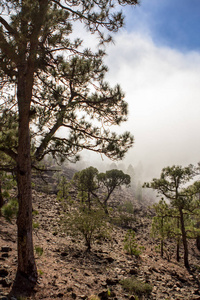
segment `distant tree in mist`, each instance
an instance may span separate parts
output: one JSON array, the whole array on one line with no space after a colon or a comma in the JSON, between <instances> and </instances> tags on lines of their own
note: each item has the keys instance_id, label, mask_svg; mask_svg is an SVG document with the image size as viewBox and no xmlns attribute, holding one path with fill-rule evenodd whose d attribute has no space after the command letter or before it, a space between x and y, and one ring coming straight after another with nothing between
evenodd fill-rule
<instances>
[{"instance_id":1,"label":"distant tree in mist","mask_svg":"<svg viewBox=\"0 0 200 300\"><path fill-rule=\"evenodd\" d=\"M111 195L114 191L115 189L120 187L123 186L129 187L130 185L131 179L129 175L124 173L122 170L112 169L114 170L105 171L107 172L98 174L98 179L100 187L101 187L106 190L105 191L102 203L105 211L108 215L108 200L109 200Z\"/></svg>"},{"instance_id":2,"label":"distant tree in mist","mask_svg":"<svg viewBox=\"0 0 200 300\"><path fill-rule=\"evenodd\" d=\"M108 213L108 202L114 190L122 186L130 186L131 179L129 175L120 170L115 169L106 171L105 173L101 172L101 173L95 168L91 166L91 167L85 169L74 174L73 181L77 188L78 192L78 197L82 203L88 203L88 209L91 209L92 205L92 202L98 202L104 210L107 215Z\"/></svg>"}]
</instances>

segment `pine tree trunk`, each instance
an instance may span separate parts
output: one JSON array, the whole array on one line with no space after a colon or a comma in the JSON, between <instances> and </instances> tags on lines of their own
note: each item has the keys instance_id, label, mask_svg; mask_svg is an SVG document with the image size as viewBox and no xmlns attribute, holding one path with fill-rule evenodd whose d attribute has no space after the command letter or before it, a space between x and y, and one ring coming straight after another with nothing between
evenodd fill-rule
<instances>
[{"instance_id":1,"label":"pine tree trunk","mask_svg":"<svg viewBox=\"0 0 200 300\"><path fill-rule=\"evenodd\" d=\"M163 231L164 224L164 219L162 216L161 221L161 237L162 235L161 242L161 257L165 256L164 255L164 229Z\"/></svg>"},{"instance_id":2,"label":"pine tree trunk","mask_svg":"<svg viewBox=\"0 0 200 300\"><path fill-rule=\"evenodd\" d=\"M200 251L200 236L197 236L196 241L196 245L198 250Z\"/></svg>"},{"instance_id":3,"label":"pine tree trunk","mask_svg":"<svg viewBox=\"0 0 200 300\"><path fill-rule=\"evenodd\" d=\"M3 207L4 203L3 194L2 196L2 191L1 178L0 180L0 217L1 215L1 208Z\"/></svg>"},{"instance_id":4,"label":"pine tree trunk","mask_svg":"<svg viewBox=\"0 0 200 300\"><path fill-rule=\"evenodd\" d=\"M161 257L165 256L164 255L164 242L162 238L161 243Z\"/></svg>"},{"instance_id":5,"label":"pine tree trunk","mask_svg":"<svg viewBox=\"0 0 200 300\"><path fill-rule=\"evenodd\" d=\"M198 250L200 251L200 235L198 235L196 239L196 245ZM198 222L196 226L199 230L200 227L200 222Z\"/></svg>"},{"instance_id":6,"label":"pine tree trunk","mask_svg":"<svg viewBox=\"0 0 200 300\"><path fill-rule=\"evenodd\" d=\"M37 280L37 270L34 255L32 232L32 201L31 178L31 168L30 145L29 122L29 115L32 90L31 84L32 84L31 78L28 77L25 70L21 70L21 74L19 71L18 86L18 90L17 94L18 98L19 120L19 144L18 148L17 171L18 200L19 204L19 208L17 221L18 235L18 267L14 287L18 289L28 289L34 286Z\"/></svg>"},{"instance_id":7,"label":"pine tree trunk","mask_svg":"<svg viewBox=\"0 0 200 300\"><path fill-rule=\"evenodd\" d=\"M184 222L184 218L182 209L179 210L180 214L181 230L182 234L182 238L184 250L184 264L186 268L189 268L188 253L187 237L186 234Z\"/></svg>"},{"instance_id":8,"label":"pine tree trunk","mask_svg":"<svg viewBox=\"0 0 200 300\"><path fill-rule=\"evenodd\" d=\"M180 238L178 235L177 239L176 252L176 259L178 263L180 260ZM180 221L179 223L179 218L177 218L177 227L179 230L180 227L180 223L179 225Z\"/></svg>"}]
</instances>

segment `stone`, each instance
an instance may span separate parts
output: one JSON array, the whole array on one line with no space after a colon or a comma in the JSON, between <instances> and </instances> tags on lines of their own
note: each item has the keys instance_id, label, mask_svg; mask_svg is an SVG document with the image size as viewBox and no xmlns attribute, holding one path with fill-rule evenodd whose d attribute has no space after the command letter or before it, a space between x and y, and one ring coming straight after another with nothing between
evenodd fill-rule
<instances>
[{"instance_id":1,"label":"stone","mask_svg":"<svg viewBox=\"0 0 200 300\"><path fill-rule=\"evenodd\" d=\"M0 261L5 261L5 258L1 257L0 256Z\"/></svg>"},{"instance_id":2,"label":"stone","mask_svg":"<svg viewBox=\"0 0 200 300\"><path fill-rule=\"evenodd\" d=\"M108 263L110 263L114 262L114 258L110 257L107 257L106 259Z\"/></svg>"},{"instance_id":3,"label":"stone","mask_svg":"<svg viewBox=\"0 0 200 300\"><path fill-rule=\"evenodd\" d=\"M77 295L73 292L72 291L71 297L74 299L78 298L77 297Z\"/></svg>"},{"instance_id":4,"label":"stone","mask_svg":"<svg viewBox=\"0 0 200 300\"><path fill-rule=\"evenodd\" d=\"M57 297L60 298L64 297L64 294L60 292L61 293L58 293Z\"/></svg>"},{"instance_id":5,"label":"stone","mask_svg":"<svg viewBox=\"0 0 200 300\"><path fill-rule=\"evenodd\" d=\"M79 298L85 300L88 298L86 295L80 295Z\"/></svg>"},{"instance_id":6,"label":"stone","mask_svg":"<svg viewBox=\"0 0 200 300\"><path fill-rule=\"evenodd\" d=\"M108 291L106 290L104 290L98 294L98 297L102 300L107 300L108 298Z\"/></svg>"},{"instance_id":7,"label":"stone","mask_svg":"<svg viewBox=\"0 0 200 300\"><path fill-rule=\"evenodd\" d=\"M137 268L133 268L131 269L130 269L129 273L132 275L136 275L138 272Z\"/></svg>"},{"instance_id":8,"label":"stone","mask_svg":"<svg viewBox=\"0 0 200 300\"><path fill-rule=\"evenodd\" d=\"M200 295L200 293L199 289L195 290L194 291L195 296L196 295Z\"/></svg>"},{"instance_id":9,"label":"stone","mask_svg":"<svg viewBox=\"0 0 200 300\"><path fill-rule=\"evenodd\" d=\"M8 258L9 256L9 254L8 253L4 253L0 256L3 258Z\"/></svg>"},{"instance_id":10,"label":"stone","mask_svg":"<svg viewBox=\"0 0 200 300\"><path fill-rule=\"evenodd\" d=\"M65 257L69 254L66 252L62 252L61 255L63 257Z\"/></svg>"},{"instance_id":11,"label":"stone","mask_svg":"<svg viewBox=\"0 0 200 300\"><path fill-rule=\"evenodd\" d=\"M115 285L119 283L119 280L115 278L116 279L107 278L106 281L107 285Z\"/></svg>"},{"instance_id":12,"label":"stone","mask_svg":"<svg viewBox=\"0 0 200 300\"><path fill-rule=\"evenodd\" d=\"M0 269L0 277L3 278L7 276L8 275L8 271L4 269Z\"/></svg>"},{"instance_id":13,"label":"stone","mask_svg":"<svg viewBox=\"0 0 200 300\"><path fill-rule=\"evenodd\" d=\"M1 252L7 252L12 251L12 248L11 248L7 246L3 246L2 248L1 246Z\"/></svg>"},{"instance_id":14,"label":"stone","mask_svg":"<svg viewBox=\"0 0 200 300\"><path fill-rule=\"evenodd\" d=\"M12 283L12 281L6 278L0 280L0 284L4 287L10 287Z\"/></svg>"}]
</instances>

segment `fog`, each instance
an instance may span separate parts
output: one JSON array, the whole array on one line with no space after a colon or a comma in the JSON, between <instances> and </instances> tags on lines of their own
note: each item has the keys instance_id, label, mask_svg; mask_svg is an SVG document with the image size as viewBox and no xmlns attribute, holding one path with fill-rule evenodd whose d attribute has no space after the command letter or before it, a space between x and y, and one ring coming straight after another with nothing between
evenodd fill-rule
<instances>
[{"instance_id":1,"label":"fog","mask_svg":"<svg viewBox=\"0 0 200 300\"><path fill-rule=\"evenodd\" d=\"M154 176L159 176L161 169L166 166L175 164L186 165L192 163L196 164L200 159L200 138L199 134L200 122L200 86L199 82L200 74L200 53L194 52L182 53L166 47L159 47L154 44L149 36L131 33L129 34L124 31L115 38L115 45L108 47L106 62L109 67L109 72L107 78L111 84L119 82L126 94L126 99L129 105L129 120L121 126L121 131L127 130L131 131L135 138L135 143L133 148L129 151L124 160L125 165L130 163L134 166L141 162L143 166L146 177L151 179Z\"/></svg>"},{"instance_id":2,"label":"fog","mask_svg":"<svg viewBox=\"0 0 200 300\"><path fill-rule=\"evenodd\" d=\"M159 176L163 167L170 166L174 164L186 166L191 163L196 164L200 161L200 138L199 134L200 122L200 86L199 82L200 74L200 53L193 51L183 52L167 47L158 46L153 42L149 33L145 33L133 32L128 34L126 30L122 30L114 38L115 43L106 48L106 57L105 62L109 69L106 79L112 86L119 82L125 94L125 98L129 105L129 110L128 121L119 127L113 127L113 131L122 132L126 130L131 132L134 136L135 140L133 148L129 150L122 162L126 169L130 163L134 168L142 164L143 174L140 179L145 181ZM104 157L85 152L82 153L83 168L86 162L90 165L95 165L101 169L113 162ZM97 41L94 36L83 33L84 39L84 44L94 49L94 46Z\"/></svg>"}]
</instances>

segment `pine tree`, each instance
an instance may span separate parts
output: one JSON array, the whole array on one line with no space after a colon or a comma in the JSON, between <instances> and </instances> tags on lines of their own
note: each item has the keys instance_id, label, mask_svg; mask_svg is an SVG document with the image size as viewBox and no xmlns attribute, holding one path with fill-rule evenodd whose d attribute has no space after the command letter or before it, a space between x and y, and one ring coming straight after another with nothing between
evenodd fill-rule
<instances>
[{"instance_id":1,"label":"pine tree","mask_svg":"<svg viewBox=\"0 0 200 300\"><path fill-rule=\"evenodd\" d=\"M109 200L111 195L117 187L118 188L124 186L129 187L130 185L131 179L129 175L124 173L122 170L114 169L113 170L109 170L104 173L102 173L98 174L98 179L100 187L102 187L105 191L104 196L102 200L102 204L106 214L108 214L108 200Z\"/></svg>"},{"instance_id":2,"label":"pine tree","mask_svg":"<svg viewBox=\"0 0 200 300\"><path fill-rule=\"evenodd\" d=\"M37 270L34 256L32 234L32 203L31 180L31 167L38 161L42 160L46 154L50 154L59 159L69 159L76 160L81 149L87 149L102 153L113 159L121 159L133 142L133 138L127 132L121 135L110 132L109 128L101 125L118 125L127 119L127 104L124 100L124 95L119 86L112 88L103 80L107 69L103 64L104 51L100 50L95 53L81 46L82 41L78 39L71 41L70 37L74 21L81 21L91 33L97 33L102 44L111 41L111 37L105 35L105 31L115 32L124 25L124 19L122 13L117 11L120 5L136 5L138 0L98 1L37 0L9 1L2 0L0 4L1 13L0 20L0 90L1 96L0 111L7 109L15 114L18 131L17 136L17 147L10 147L0 143L0 150L9 155L15 161L18 192L19 209L17 222L18 232L18 266L15 283L19 287L25 280L27 288L35 284L37 280ZM57 134L61 126L67 130L64 138ZM93 122L94 118L100 122L95 126ZM32 147L35 136L36 137L34 145L35 152Z\"/></svg>"},{"instance_id":3,"label":"pine tree","mask_svg":"<svg viewBox=\"0 0 200 300\"><path fill-rule=\"evenodd\" d=\"M191 224L190 219L190 215L194 214L198 215L199 202L195 196L199 193L200 187L199 181L197 181L187 187L191 180L194 179L197 174L196 169L192 164L187 167L177 166L167 167L162 169L161 175L159 179L154 178L151 183L145 183L144 187L155 189L158 193L164 196L169 200L172 207L176 209L178 214L177 223L177 228L180 228L182 241L184 250L184 264L186 268L189 268L188 251L188 245L187 238L188 236L187 231L188 223ZM179 238L177 241L177 260L179 260Z\"/></svg>"}]
</instances>

